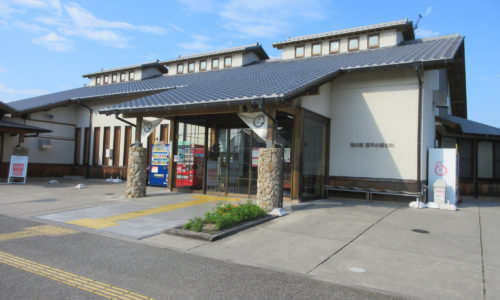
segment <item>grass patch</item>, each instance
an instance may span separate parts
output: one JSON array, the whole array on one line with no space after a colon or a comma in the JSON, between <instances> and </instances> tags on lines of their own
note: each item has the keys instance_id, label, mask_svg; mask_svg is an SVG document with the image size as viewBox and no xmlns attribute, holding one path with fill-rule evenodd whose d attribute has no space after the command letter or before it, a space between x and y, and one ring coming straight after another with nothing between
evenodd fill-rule
<instances>
[{"instance_id":1,"label":"grass patch","mask_svg":"<svg viewBox=\"0 0 500 300\"><path fill-rule=\"evenodd\" d=\"M204 227L208 227L212 228L216 231L218 231L232 227L244 222L249 221L263 216L267 213L255 204L249 202L245 204L236 205L229 203L218 203L216 207L210 211L206 212L203 218L197 217L189 219L188 223L184 224L182 228L185 230L189 230L199 232L203 231ZM206 226L211 225L213 226Z\"/></svg>"}]
</instances>

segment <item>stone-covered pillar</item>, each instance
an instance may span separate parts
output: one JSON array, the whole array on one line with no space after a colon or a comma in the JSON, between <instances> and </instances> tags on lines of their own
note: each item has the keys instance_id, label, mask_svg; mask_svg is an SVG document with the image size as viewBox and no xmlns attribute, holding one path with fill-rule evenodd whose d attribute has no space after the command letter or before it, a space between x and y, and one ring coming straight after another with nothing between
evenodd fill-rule
<instances>
[{"instance_id":1,"label":"stone-covered pillar","mask_svg":"<svg viewBox=\"0 0 500 300\"><path fill-rule=\"evenodd\" d=\"M282 179L282 166L283 150L280 148L260 148L259 153L258 171L257 192L257 205L268 212L275 208L282 206L282 189L281 185Z\"/></svg>"},{"instance_id":2,"label":"stone-covered pillar","mask_svg":"<svg viewBox=\"0 0 500 300\"><path fill-rule=\"evenodd\" d=\"M146 148L138 147L131 147L129 153L129 158L127 172L126 197L129 198L134 198L145 197L146 195L147 169L146 171L147 150Z\"/></svg>"}]
</instances>

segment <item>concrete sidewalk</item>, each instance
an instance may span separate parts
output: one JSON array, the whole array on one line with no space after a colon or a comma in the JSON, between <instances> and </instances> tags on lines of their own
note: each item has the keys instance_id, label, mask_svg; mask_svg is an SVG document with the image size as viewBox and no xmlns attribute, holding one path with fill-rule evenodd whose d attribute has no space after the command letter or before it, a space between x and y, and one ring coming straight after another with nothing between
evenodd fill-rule
<instances>
[{"instance_id":1,"label":"concrete sidewalk","mask_svg":"<svg viewBox=\"0 0 500 300\"><path fill-rule=\"evenodd\" d=\"M498 299L500 295L500 265L500 233L500 201L478 201L466 199L457 212L428 209L409 209L406 202L369 202L336 198L335 200L323 200L288 206L291 214L212 243L186 238L161 234L139 241L153 246L175 249L203 256L276 270L304 274L313 278L350 286L370 288L403 295L433 299L484 299ZM148 198L129 199L123 198L124 184L107 184L100 180L82 180L90 188L79 190L73 189L79 181L63 180L58 185L48 185L46 180L34 180L26 185L14 185L0 184L0 210L2 214L24 218L31 218L36 216L69 217L60 224L73 219L104 217L108 222L110 216L133 213L172 204L192 201L193 194L181 194L169 193L162 188L148 187ZM179 209L172 215L164 213L135 218L133 223L120 219L125 232L132 233L134 228L159 231L155 226L166 227L180 214L185 218L202 215L213 202L193 206L183 212ZM109 227L111 231L120 229L117 225Z\"/></svg>"},{"instance_id":2,"label":"concrete sidewalk","mask_svg":"<svg viewBox=\"0 0 500 300\"><path fill-rule=\"evenodd\" d=\"M321 200L297 206L291 214L216 242L210 243L167 235L158 235L142 241L157 246L181 249L204 256L256 266L306 274L318 279L353 286L372 288L410 296L434 299L482 299L484 289L485 299L499 299L500 289L496 283L500 282L500 236L496 233L500 223L500 202L468 201L457 211L425 209L420 210L408 208L406 203L369 202L352 200Z\"/></svg>"}]
</instances>

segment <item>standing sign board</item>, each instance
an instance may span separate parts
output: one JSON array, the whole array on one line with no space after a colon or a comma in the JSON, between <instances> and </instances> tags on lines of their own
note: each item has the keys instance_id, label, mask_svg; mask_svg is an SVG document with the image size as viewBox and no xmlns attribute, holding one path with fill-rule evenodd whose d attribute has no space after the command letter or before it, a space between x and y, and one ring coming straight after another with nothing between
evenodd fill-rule
<instances>
[{"instance_id":1,"label":"standing sign board","mask_svg":"<svg viewBox=\"0 0 500 300\"><path fill-rule=\"evenodd\" d=\"M457 152L455 148L433 148L429 149L428 172L429 197L433 197L434 193L433 186L437 179L444 179L446 183L446 188L445 201L455 205L458 203L458 175Z\"/></svg>"},{"instance_id":2,"label":"standing sign board","mask_svg":"<svg viewBox=\"0 0 500 300\"><path fill-rule=\"evenodd\" d=\"M28 156L18 156L12 155L11 157L10 166L9 170L8 183L21 183L25 184L26 180L28 163Z\"/></svg>"}]
</instances>

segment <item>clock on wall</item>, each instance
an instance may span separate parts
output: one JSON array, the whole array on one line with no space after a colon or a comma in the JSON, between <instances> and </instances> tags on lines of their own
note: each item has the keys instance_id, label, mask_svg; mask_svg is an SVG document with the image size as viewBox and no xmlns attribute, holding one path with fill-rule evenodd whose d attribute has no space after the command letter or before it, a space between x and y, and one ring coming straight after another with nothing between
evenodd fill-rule
<instances>
[{"instance_id":1,"label":"clock on wall","mask_svg":"<svg viewBox=\"0 0 500 300\"><path fill-rule=\"evenodd\" d=\"M260 115L256 116L253 120L253 125L258 128L259 128L263 126L265 122L265 119L263 115Z\"/></svg>"}]
</instances>

